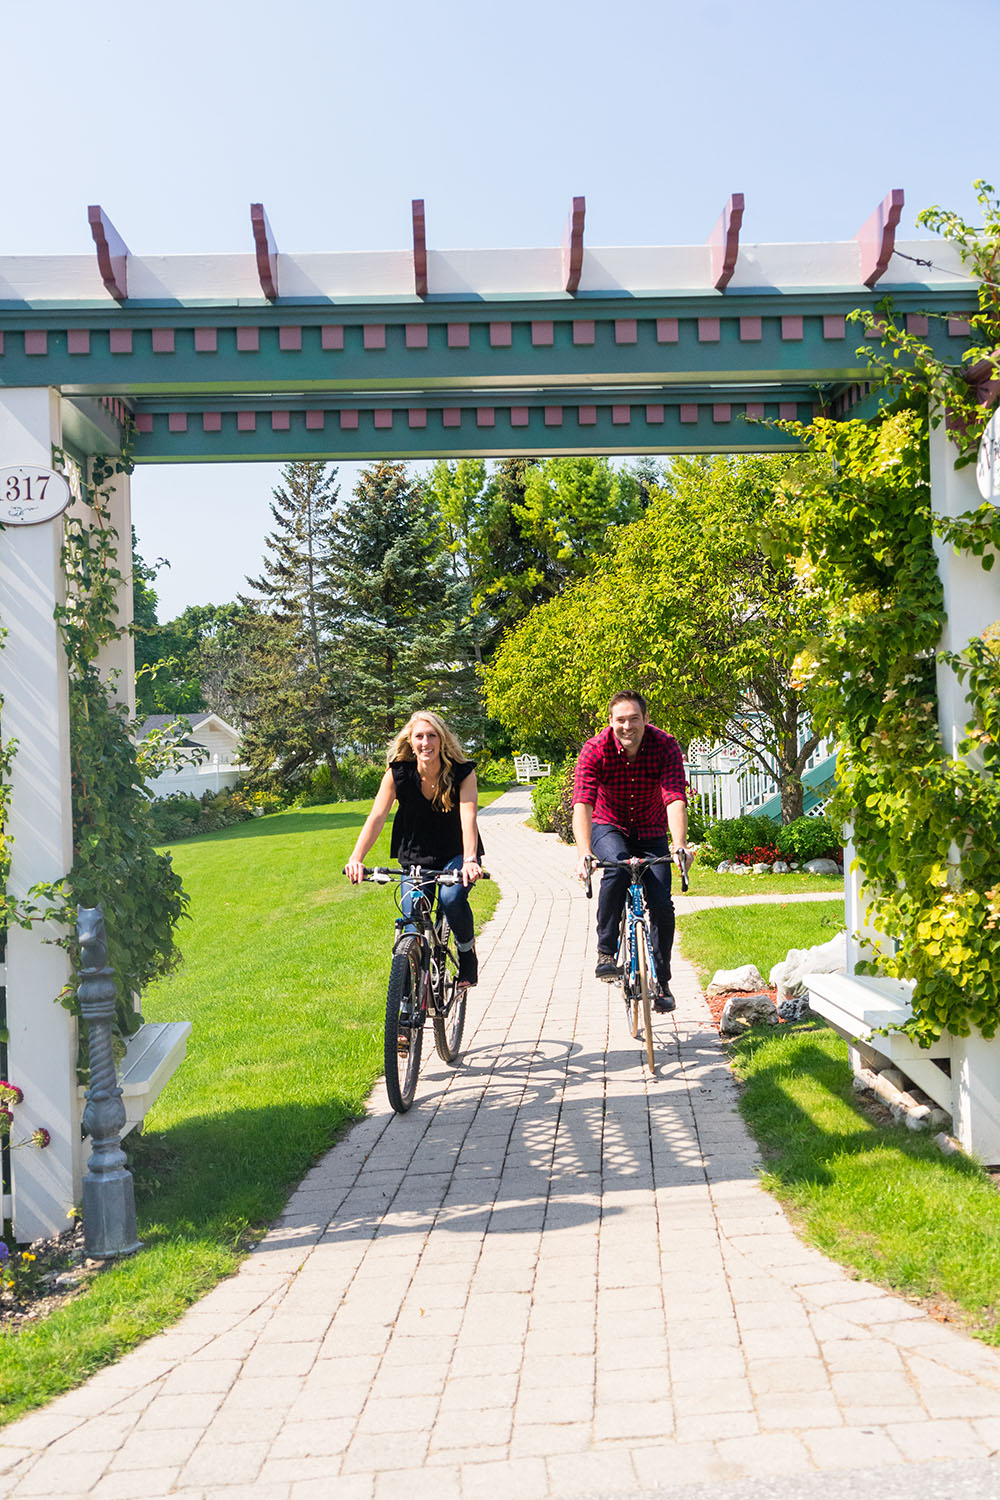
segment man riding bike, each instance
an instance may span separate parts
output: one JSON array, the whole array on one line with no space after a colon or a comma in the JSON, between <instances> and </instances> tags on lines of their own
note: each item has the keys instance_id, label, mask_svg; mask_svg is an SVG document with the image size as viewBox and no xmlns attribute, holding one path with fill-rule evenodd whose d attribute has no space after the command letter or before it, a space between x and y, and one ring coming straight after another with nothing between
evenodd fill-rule
<instances>
[{"instance_id":1,"label":"man riding bike","mask_svg":"<svg viewBox=\"0 0 1000 1500\"><path fill-rule=\"evenodd\" d=\"M670 840L688 863L693 855L687 846L686 783L681 751L675 738L649 723L646 701L640 693L628 690L615 694L609 706L609 727L585 743L577 760L574 783L573 830L578 854L577 877L585 879L587 858L612 861L643 855L670 855ZM643 879L650 916L650 939L660 987L652 997L655 1010L669 1013L676 1005L669 987L671 951L674 933L674 911L671 896L671 867L669 863L650 868ZM617 947L629 877L627 869L603 870L597 912L597 979L614 980L618 975Z\"/></svg>"}]
</instances>

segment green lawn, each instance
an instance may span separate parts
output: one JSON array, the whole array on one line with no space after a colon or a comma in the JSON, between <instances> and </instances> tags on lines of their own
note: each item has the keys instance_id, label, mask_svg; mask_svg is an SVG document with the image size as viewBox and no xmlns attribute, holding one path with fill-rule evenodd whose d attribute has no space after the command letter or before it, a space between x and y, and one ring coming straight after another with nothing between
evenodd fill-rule
<instances>
[{"instance_id":1,"label":"green lawn","mask_svg":"<svg viewBox=\"0 0 1000 1500\"><path fill-rule=\"evenodd\" d=\"M843 878L838 875L822 876L796 872L781 875L765 874L720 874L711 866L696 863L690 875L690 895L725 895L811 893L815 894L843 892L844 886ZM675 876L674 885L675 895L680 888Z\"/></svg>"},{"instance_id":2,"label":"green lawn","mask_svg":"<svg viewBox=\"0 0 1000 1500\"><path fill-rule=\"evenodd\" d=\"M833 900L718 908L679 917L677 925L682 953L693 963L704 983L717 968L731 969L753 962L766 980L772 966L785 958L790 949L810 947L829 941L843 926L843 908Z\"/></svg>"},{"instance_id":3,"label":"green lawn","mask_svg":"<svg viewBox=\"0 0 1000 1500\"><path fill-rule=\"evenodd\" d=\"M943 1156L929 1136L875 1123L859 1106L853 1093L846 1044L819 1021L805 1025L755 1029L732 1044L729 1055L744 1085L740 1108L762 1151L766 1169L762 1182L785 1205L806 1239L859 1274L914 1298L928 1299L989 1343L1000 1344L1000 1196L982 1168L963 1158ZM828 941L840 923L841 910L831 901L714 909L678 919L681 948L706 981L714 970L755 962L764 976L790 949Z\"/></svg>"},{"instance_id":4,"label":"green lawn","mask_svg":"<svg viewBox=\"0 0 1000 1500\"><path fill-rule=\"evenodd\" d=\"M924 1299L989 1344L1000 1345L1000 1195L985 1171L963 1156L944 1157L929 1135L874 1123L855 1103L845 1043L821 1023L754 1030L732 1045L733 1064L744 1085L740 1108L762 1150L766 1170L762 1180L789 1211L806 1239L859 1274L913 1298Z\"/></svg>"},{"instance_id":5,"label":"green lawn","mask_svg":"<svg viewBox=\"0 0 1000 1500\"><path fill-rule=\"evenodd\" d=\"M0 1421L5 1421L65 1390L165 1325L235 1266L256 1235L279 1213L293 1185L357 1115L381 1069L383 1009L395 911L391 887L351 887L340 873L369 805L342 803L282 813L176 844L172 856L191 898L191 918L180 926L183 967L144 996L143 1013L148 1020L185 1019L194 1023L187 1058L146 1120L144 1134L125 1139L136 1182L141 1253L119 1264L111 1264L77 1300L0 1342ZM478 928L496 903L497 886L482 882L472 894ZM388 862L388 830L369 862Z\"/></svg>"}]
</instances>

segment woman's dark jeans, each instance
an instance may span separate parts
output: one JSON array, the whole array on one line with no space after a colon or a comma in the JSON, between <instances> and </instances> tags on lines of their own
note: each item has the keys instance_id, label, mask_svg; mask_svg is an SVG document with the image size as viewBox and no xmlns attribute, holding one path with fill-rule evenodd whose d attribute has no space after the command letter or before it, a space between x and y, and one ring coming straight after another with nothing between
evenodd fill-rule
<instances>
[{"instance_id":1,"label":"woman's dark jeans","mask_svg":"<svg viewBox=\"0 0 1000 1500\"><path fill-rule=\"evenodd\" d=\"M671 892L671 864L664 864L650 868L643 877L643 886L649 913L650 940L657 977L662 987L666 989L670 978L670 956L673 942L675 921ZM601 872L597 917L597 943L599 952L617 955L621 922L630 876L628 870L606 870ZM614 826L594 824L590 849L598 860L616 860L632 856L670 856L669 836L627 836Z\"/></svg>"}]
</instances>

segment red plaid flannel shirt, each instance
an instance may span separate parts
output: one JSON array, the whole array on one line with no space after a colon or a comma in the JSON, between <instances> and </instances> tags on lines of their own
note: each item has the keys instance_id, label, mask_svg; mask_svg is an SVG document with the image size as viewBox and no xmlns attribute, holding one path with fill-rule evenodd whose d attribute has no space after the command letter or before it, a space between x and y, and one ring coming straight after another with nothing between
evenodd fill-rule
<instances>
[{"instance_id":1,"label":"red plaid flannel shirt","mask_svg":"<svg viewBox=\"0 0 1000 1500\"><path fill-rule=\"evenodd\" d=\"M630 835L647 837L667 833L666 806L672 801L686 801L685 775L680 747L673 736L647 723L635 760L629 761L610 727L586 742L579 755L575 771L573 800L593 806L593 823L613 826Z\"/></svg>"}]
</instances>

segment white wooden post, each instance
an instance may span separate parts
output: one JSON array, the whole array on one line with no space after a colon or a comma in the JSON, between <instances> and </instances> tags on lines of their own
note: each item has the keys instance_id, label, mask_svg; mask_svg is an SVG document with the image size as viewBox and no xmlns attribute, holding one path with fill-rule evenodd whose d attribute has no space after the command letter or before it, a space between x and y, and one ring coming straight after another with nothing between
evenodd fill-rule
<instances>
[{"instance_id":1,"label":"white wooden post","mask_svg":"<svg viewBox=\"0 0 1000 1500\"><path fill-rule=\"evenodd\" d=\"M0 650L0 728L5 746L17 741L11 774L12 793L5 836L11 841L10 892L22 898L34 883L64 877L72 863L72 846L67 659L52 612L65 595L60 556L64 522L60 518L34 526L8 527L0 538L0 622L8 632ZM67 1228L67 1213L79 1195L82 1157L76 1073L77 1021L54 999L70 975L66 951L44 940L54 934L37 924L28 931L12 925L7 934L6 977L9 1077L24 1090L24 1102L15 1109L14 1139L22 1138L38 1126L50 1131L51 1143L44 1151L29 1146L12 1153L12 1212L15 1238L22 1241ZM42 388L0 391L0 462L52 467L52 444L61 445L60 396L54 391Z\"/></svg>"},{"instance_id":2,"label":"white wooden post","mask_svg":"<svg viewBox=\"0 0 1000 1500\"><path fill-rule=\"evenodd\" d=\"M952 1038L953 1126L963 1146L989 1164L1000 1163L1000 1039L986 1042L978 1031L965 1038ZM940 644L942 650L961 651L972 637L1000 618L1000 573L984 571L978 559L938 542L936 549L947 617ZM954 464L956 453L942 424L931 430L930 447L931 492L934 514L955 516L976 508L982 503L972 465L956 471ZM950 667L939 662L937 669L939 720L946 753L954 756L971 713L963 687Z\"/></svg>"}]
</instances>

